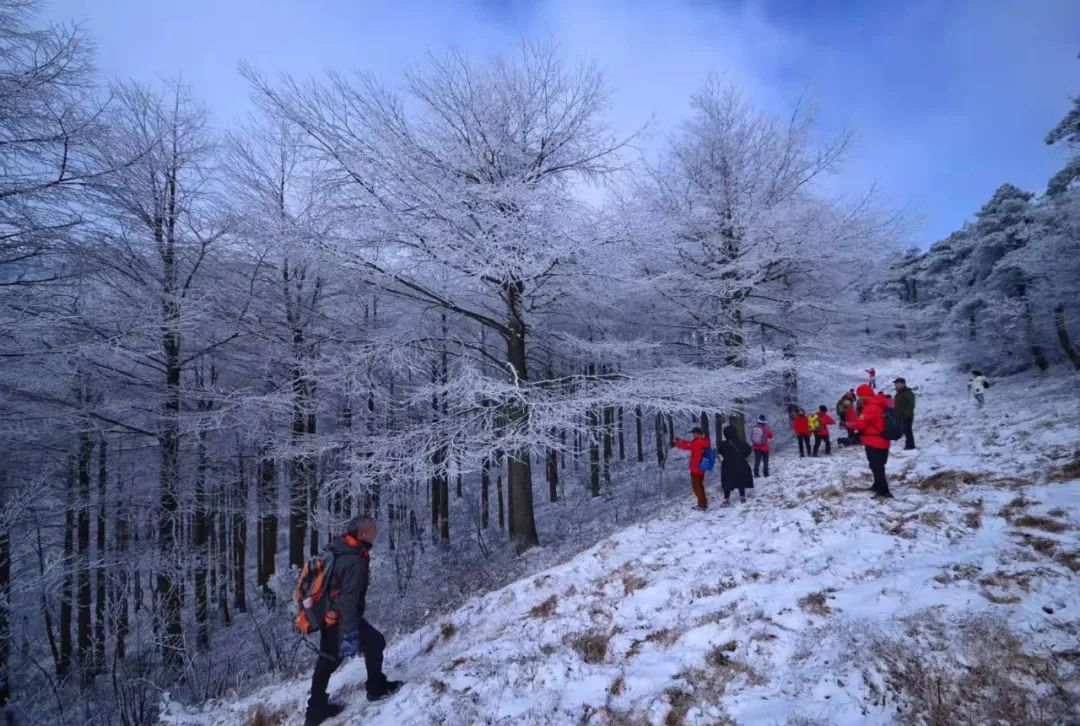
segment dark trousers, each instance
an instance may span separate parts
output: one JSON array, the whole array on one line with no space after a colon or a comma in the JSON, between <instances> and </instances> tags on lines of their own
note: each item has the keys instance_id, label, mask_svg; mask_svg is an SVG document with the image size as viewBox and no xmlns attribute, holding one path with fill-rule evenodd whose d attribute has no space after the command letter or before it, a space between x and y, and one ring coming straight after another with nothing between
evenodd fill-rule
<instances>
[{"instance_id":1,"label":"dark trousers","mask_svg":"<svg viewBox=\"0 0 1080 726\"><path fill-rule=\"evenodd\" d=\"M799 444L800 457L807 456L811 456L812 454L810 439L810 434L805 435L798 435L797 437ZM805 448L805 455L804 452L804 446Z\"/></svg>"},{"instance_id":2,"label":"dark trousers","mask_svg":"<svg viewBox=\"0 0 1080 726\"><path fill-rule=\"evenodd\" d=\"M755 477L759 476L759 465L763 465L764 476L769 477L769 451L754 450L754 475Z\"/></svg>"},{"instance_id":3,"label":"dark trousers","mask_svg":"<svg viewBox=\"0 0 1080 726\"><path fill-rule=\"evenodd\" d=\"M913 417L903 419L905 436L905 449L908 450L916 448L913 433Z\"/></svg>"},{"instance_id":4,"label":"dark trousers","mask_svg":"<svg viewBox=\"0 0 1080 726\"><path fill-rule=\"evenodd\" d=\"M829 436L823 436L818 434L814 434L815 440L813 451L813 456L817 456L822 443L824 441L826 455L831 455L831 445Z\"/></svg>"},{"instance_id":5,"label":"dark trousers","mask_svg":"<svg viewBox=\"0 0 1080 726\"><path fill-rule=\"evenodd\" d=\"M330 677L342 662L340 655L340 625L321 630L320 649L312 679L311 693L308 705L309 709L317 710L325 707L328 700L327 690ZM377 693L384 688L387 680L382 671L383 655L386 644L384 636L368 622L361 617L358 628L359 648L364 655L368 678L366 686L368 693Z\"/></svg>"},{"instance_id":6,"label":"dark trousers","mask_svg":"<svg viewBox=\"0 0 1080 726\"><path fill-rule=\"evenodd\" d=\"M870 447L866 445L865 450L870 469L873 475L873 482L872 491L879 493L889 493L889 489L885 474L885 469L889 454L889 450Z\"/></svg>"}]
</instances>

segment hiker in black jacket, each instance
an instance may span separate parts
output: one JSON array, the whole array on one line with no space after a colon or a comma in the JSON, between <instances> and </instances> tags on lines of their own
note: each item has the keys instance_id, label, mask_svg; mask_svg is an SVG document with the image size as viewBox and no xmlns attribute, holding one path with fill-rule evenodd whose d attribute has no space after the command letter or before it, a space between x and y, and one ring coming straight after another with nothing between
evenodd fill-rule
<instances>
[{"instance_id":1,"label":"hiker in black jacket","mask_svg":"<svg viewBox=\"0 0 1080 726\"><path fill-rule=\"evenodd\" d=\"M722 458L721 469L721 483L725 499L720 506L729 506L731 492L736 489L740 492L740 501L746 502L746 489L754 488L754 477L748 459L752 452L751 446L739 438L735 428L729 425L723 429L724 440L717 448L717 454Z\"/></svg>"},{"instance_id":2,"label":"hiker in black jacket","mask_svg":"<svg viewBox=\"0 0 1080 726\"><path fill-rule=\"evenodd\" d=\"M329 584L331 611L327 622L334 622L321 630L320 652L315 666L304 726L315 726L325 720L341 713L343 705L329 703L327 689L330 677L344 659L363 652L367 671L366 691L368 701L380 701L398 691L403 683L388 680L382 670L383 654L386 644L384 636L364 619L366 594L369 581L370 551L377 534L376 522L369 517L357 517L349 522L346 533L332 544L333 561Z\"/></svg>"}]
</instances>

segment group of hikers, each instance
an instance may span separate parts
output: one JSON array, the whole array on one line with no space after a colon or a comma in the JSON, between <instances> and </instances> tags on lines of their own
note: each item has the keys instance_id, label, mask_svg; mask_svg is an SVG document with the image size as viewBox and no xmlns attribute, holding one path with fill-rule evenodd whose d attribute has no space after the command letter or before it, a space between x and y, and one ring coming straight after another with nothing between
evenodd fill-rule
<instances>
[{"instance_id":1,"label":"group of hikers","mask_svg":"<svg viewBox=\"0 0 1080 726\"><path fill-rule=\"evenodd\" d=\"M845 433L837 445L863 445L873 480L870 490L876 498L892 499L885 473L891 442L902 437L908 450L916 448L914 439L915 393L902 377L894 380L895 396L877 391L876 369L867 369L867 382L851 389L840 398L835 409L839 421L831 415L825 404L809 415L804 408L796 408L791 416L791 427L798 444L800 457L815 457L833 454L829 427L838 424ZM732 492L738 490L741 501L746 501L746 491L753 488L755 477L769 477L769 458L774 435L765 415L760 415L750 429L749 443L741 438L735 426L729 425L723 429L723 441L714 448L701 427L693 428L689 439L675 438L673 446L689 452L689 468L692 488L696 499L695 509L703 511L709 509L704 478L719 458L720 480L723 497L722 506L730 506ZM752 453L754 458L752 469L748 459Z\"/></svg>"}]
</instances>

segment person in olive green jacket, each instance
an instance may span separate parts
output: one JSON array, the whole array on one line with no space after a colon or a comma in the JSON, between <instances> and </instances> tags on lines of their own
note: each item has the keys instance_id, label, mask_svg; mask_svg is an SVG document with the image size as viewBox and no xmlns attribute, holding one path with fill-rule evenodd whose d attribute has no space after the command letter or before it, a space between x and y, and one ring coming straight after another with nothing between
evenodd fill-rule
<instances>
[{"instance_id":1,"label":"person in olive green jacket","mask_svg":"<svg viewBox=\"0 0 1080 726\"><path fill-rule=\"evenodd\" d=\"M905 379L901 377L894 381L896 393L895 398L895 409L897 414L903 422L905 434L905 450L911 450L916 448L913 433L913 422L916 404L914 391L907 387Z\"/></svg>"}]
</instances>

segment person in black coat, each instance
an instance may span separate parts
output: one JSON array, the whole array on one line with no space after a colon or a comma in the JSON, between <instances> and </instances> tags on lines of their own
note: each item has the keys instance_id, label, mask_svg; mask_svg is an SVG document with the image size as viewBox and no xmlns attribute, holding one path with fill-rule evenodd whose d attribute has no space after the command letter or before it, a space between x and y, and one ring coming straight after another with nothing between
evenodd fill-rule
<instances>
[{"instance_id":1,"label":"person in black coat","mask_svg":"<svg viewBox=\"0 0 1080 726\"><path fill-rule=\"evenodd\" d=\"M730 506L730 493L737 489L740 494L740 500L745 502L746 497L745 490L754 487L753 473L747 459L752 453L752 447L746 442L739 438L734 427L730 425L723 429L724 440L717 448L718 456L722 457L721 470L721 483L725 499L720 506Z\"/></svg>"}]
</instances>

